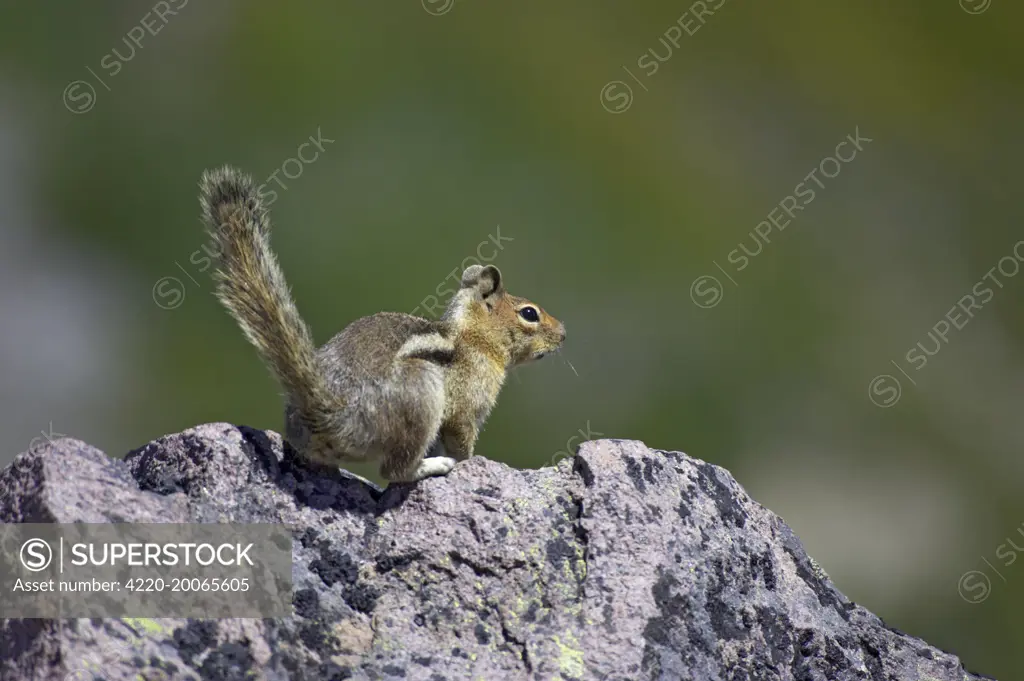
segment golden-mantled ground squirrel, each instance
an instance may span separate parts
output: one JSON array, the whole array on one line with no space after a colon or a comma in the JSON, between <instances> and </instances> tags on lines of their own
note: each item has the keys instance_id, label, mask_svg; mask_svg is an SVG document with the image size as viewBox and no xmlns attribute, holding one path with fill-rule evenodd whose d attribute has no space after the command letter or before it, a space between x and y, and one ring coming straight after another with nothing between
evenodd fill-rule
<instances>
[{"instance_id":1,"label":"golden-mantled ground squirrel","mask_svg":"<svg viewBox=\"0 0 1024 681\"><path fill-rule=\"evenodd\" d=\"M216 271L217 295L269 366L286 393L286 440L312 463L330 465L381 458L380 473L388 481L415 481L428 476L448 474L457 461L472 456L479 432L496 401L508 369L559 349L565 338L564 325L535 304L506 292L497 267L474 265L463 271L461 286L438 321L406 314L382 312L354 321L318 350L314 345L310 331L298 313L281 270L270 247L270 221L257 187L250 177L227 167L203 173L200 197L204 222L219 256Z\"/></svg>"}]
</instances>

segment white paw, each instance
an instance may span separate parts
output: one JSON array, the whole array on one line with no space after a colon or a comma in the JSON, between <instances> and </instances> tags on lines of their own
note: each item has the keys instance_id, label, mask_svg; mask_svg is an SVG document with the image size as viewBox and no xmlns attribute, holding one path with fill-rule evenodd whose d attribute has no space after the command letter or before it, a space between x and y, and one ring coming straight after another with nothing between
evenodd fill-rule
<instances>
[{"instance_id":1,"label":"white paw","mask_svg":"<svg viewBox=\"0 0 1024 681\"><path fill-rule=\"evenodd\" d=\"M415 472L413 476L413 480L419 480L426 477L447 475L453 469L457 461L453 458L445 456L437 456L424 458Z\"/></svg>"}]
</instances>

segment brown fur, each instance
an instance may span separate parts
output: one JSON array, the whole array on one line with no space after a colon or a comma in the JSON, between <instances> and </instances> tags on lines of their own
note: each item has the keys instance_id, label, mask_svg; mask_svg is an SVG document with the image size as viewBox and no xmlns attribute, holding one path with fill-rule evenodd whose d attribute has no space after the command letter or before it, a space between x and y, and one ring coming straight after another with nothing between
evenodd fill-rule
<instances>
[{"instance_id":1,"label":"brown fur","mask_svg":"<svg viewBox=\"0 0 1024 681\"><path fill-rule=\"evenodd\" d=\"M472 456L479 432L496 401L508 370L559 348L565 337L564 325L537 306L505 291L498 268L473 266L464 271L461 286L440 320L435 321L398 313L383 312L352 322L317 351L309 330L298 313L269 242L270 223L254 182L234 169L224 168L204 173L201 184L203 219L220 255L216 272L217 294L277 378L286 394L286 440L311 461L330 465L381 457L381 475L389 480L414 480L425 476L446 473L454 462ZM530 323L518 313L527 305L536 309L539 321Z\"/></svg>"}]
</instances>

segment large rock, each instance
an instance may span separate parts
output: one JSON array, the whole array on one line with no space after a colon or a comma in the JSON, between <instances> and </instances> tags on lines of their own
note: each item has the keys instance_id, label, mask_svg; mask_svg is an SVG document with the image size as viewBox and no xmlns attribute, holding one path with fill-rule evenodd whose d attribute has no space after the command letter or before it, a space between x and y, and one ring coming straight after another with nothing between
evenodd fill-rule
<instances>
[{"instance_id":1,"label":"large rock","mask_svg":"<svg viewBox=\"0 0 1024 681\"><path fill-rule=\"evenodd\" d=\"M839 593L779 517L755 503L725 470L679 453L647 449L640 441L603 440L584 443L577 456L548 469L519 471L479 456L459 464L449 476L381 489L340 472L308 469L296 462L276 433L212 423L155 441L118 461L79 441L65 438L21 455L0 474L0 522L271 522L287 524L293 531L294 615L286 618L214 620L150 619L7 620L0 623L0 679L63 680L68 673L86 669L104 681L175 679L413 680L604 679L842 681L846 680L959 681L975 679L955 657L895 630Z\"/></svg>"}]
</instances>

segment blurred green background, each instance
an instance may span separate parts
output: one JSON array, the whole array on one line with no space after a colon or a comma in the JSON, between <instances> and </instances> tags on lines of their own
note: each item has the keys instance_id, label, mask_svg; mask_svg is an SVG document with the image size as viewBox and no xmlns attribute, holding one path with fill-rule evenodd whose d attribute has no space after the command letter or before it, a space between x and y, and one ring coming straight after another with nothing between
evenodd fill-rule
<instances>
[{"instance_id":1,"label":"blurred green background","mask_svg":"<svg viewBox=\"0 0 1024 681\"><path fill-rule=\"evenodd\" d=\"M51 430L88 441L116 456L159 436L212 420L280 429L281 403L276 385L212 295L198 216L197 182L203 168L232 162L262 180L277 172L274 243L300 308L321 343L359 316L382 310L411 311L500 228L504 247L494 258L512 292L533 298L567 324L565 352L515 372L481 438L477 452L521 468L548 465L585 435L641 439L653 447L680 450L728 468L756 499L783 516L842 590L896 627L960 655L972 670L1005 679L1021 678L1015 654L1024 635L1024 502L1024 418L1024 278L990 270L1013 271L1013 246L1024 237L1020 186L1023 8L1010 0L782 0L503 3L474 0L302 3L170 0L166 2L6 3L0 28L0 465ZM751 233L814 170L816 195L785 229ZM857 132L872 140L829 179L837 143ZM949 312L983 280L992 290L968 316ZM931 351L924 366L907 358L917 343ZM299 146L320 134L324 150ZM741 243L754 255L740 271Z\"/></svg>"}]
</instances>

